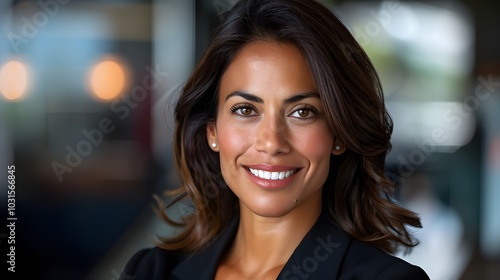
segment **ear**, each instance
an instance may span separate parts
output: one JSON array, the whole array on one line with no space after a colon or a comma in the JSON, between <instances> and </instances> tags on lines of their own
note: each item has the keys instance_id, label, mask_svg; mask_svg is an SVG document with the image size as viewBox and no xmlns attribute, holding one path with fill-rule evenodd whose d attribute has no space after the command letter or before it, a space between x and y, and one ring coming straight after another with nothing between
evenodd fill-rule
<instances>
[{"instance_id":1,"label":"ear","mask_svg":"<svg viewBox=\"0 0 500 280\"><path fill-rule=\"evenodd\" d=\"M335 155L340 155L345 152L346 148L346 146L342 143L339 141L334 141L334 144L332 148L332 154Z\"/></svg>"},{"instance_id":2,"label":"ear","mask_svg":"<svg viewBox=\"0 0 500 280\"><path fill-rule=\"evenodd\" d=\"M208 143L207 143L211 149L215 152L219 152L219 147L217 134L217 130L215 122L211 122L207 124L206 129L206 136Z\"/></svg>"}]
</instances>

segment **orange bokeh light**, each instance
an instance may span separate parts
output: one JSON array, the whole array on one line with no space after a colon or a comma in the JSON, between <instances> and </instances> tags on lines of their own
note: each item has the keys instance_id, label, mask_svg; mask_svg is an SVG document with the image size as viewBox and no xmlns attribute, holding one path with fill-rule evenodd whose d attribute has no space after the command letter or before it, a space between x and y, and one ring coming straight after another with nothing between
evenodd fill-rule
<instances>
[{"instance_id":1,"label":"orange bokeh light","mask_svg":"<svg viewBox=\"0 0 500 280\"><path fill-rule=\"evenodd\" d=\"M26 92L28 87L28 71L26 66L22 62L13 60L8 62L4 65L0 71L0 91L7 100L17 100L21 99Z\"/></svg>"},{"instance_id":2,"label":"orange bokeh light","mask_svg":"<svg viewBox=\"0 0 500 280\"><path fill-rule=\"evenodd\" d=\"M114 60L107 59L100 62L95 65L92 70L90 76L90 86L93 92L99 99L106 100L110 100L114 99L123 93L124 89L125 89L127 76L126 71L122 63Z\"/></svg>"}]
</instances>

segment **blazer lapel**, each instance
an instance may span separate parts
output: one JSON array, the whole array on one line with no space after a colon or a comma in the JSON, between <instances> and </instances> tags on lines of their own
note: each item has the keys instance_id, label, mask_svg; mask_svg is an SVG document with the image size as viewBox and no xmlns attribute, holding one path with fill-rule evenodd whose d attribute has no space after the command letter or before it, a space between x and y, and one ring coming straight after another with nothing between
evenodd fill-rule
<instances>
[{"instance_id":1,"label":"blazer lapel","mask_svg":"<svg viewBox=\"0 0 500 280\"><path fill-rule=\"evenodd\" d=\"M336 279L338 274L340 265L348 247L351 241L351 237L330 221L322 214L316 223L306 235L294 252L281 271L277 279L284 280L319 279Z\"/></svg>"},{"instance_id":2,"label":"blazer lapel","mask_svg":"<svg viewBox=\"0 0 500 280\"><path fill-rule=\"evenodd\" d=\"M317 221L295 250L281 271L277 278L281 280L324 279L336 279L338 274L340 265L352 238L321 214ZM221 233L214 242L202 251L191 256L177 265L172 272L173 279L178 280L210 280L214 279L216 270L220 259L234 238L238 227L239 218L235 218L231 223L227 230Z\"/></svg>"},{"instance_id":3,"label":"blazer lapel","mask_svg":"<svg viewBox=\"0 0 500 280\"><path fill-rule=\"evenodd\" d=\"M211 245L199 252L189 257L185 260L177 265L172 271L172 279L181 280L191 280L195 279L200 280L210 280L214 279L216 270L220 259L234 238L238 227L239 218L235 218L227 229L221 233Z\"/></svg>"}]
</instances>

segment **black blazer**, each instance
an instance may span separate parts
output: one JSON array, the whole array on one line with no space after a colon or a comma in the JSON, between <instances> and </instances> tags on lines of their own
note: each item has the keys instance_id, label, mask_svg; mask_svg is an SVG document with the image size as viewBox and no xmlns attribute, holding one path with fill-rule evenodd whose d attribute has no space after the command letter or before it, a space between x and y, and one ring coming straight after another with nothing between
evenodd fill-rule
<instances>
[{"instance_id":1,"label":"black blazer","mask_svg":"<svg viewBox=\"0 0 500 280\"><path fill-rule=\"evenodd\" d=\"M395 280L399 279L410 280L430 279L420 267L414 266L375 247L361 242L353 238L325 217L322 214L295 250L279 274L277 279L290 280L299 280L306 279L319 280L328 279L357 280L366 279ZM236 218L228 228L217 237L213 243L200 252L189 256L176 252L156 248L144 249L134 254L125 267L120 278L122 280L163 280L167 279L204 280L214 279L218 263L235 236L238 226L238 221Z\"/></svg>"}]
</instances>

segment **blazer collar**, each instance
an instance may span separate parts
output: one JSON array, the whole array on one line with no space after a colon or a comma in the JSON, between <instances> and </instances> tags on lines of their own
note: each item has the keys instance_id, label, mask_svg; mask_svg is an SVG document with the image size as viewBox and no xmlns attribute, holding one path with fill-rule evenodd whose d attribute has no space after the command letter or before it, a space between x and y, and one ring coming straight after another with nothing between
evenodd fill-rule
<instances>
[{"instance_id":1,"label":"blazer collar","mask_svg":"<svg viewBox=\"0 0 500 280\"><path fill-rule=\"evenodd\" d=\"M339 228L322 213L314 225L294 251L292 255L283 268L277 278L281 280L317 279L336 279L339 271L342 260L351 242L351 237Z\"/></svg>"},{"instance_id":2,"label":"blazer collar","mask_svg":"<svg viewBox=\"0 0 500 280\"><path fill-rule=\"evenodd\" d=\"M215 277L215 273L219 262L226 250L231 244L237 232L239 221L239 215L235 215L238 216L232 220L228 228L221 233L210 245L201 251L192 255L175 267L172 272L173 279L182 280L190 280L194 279L201 280L213 280Z\"/></svg>"},{"instance_id":3,"label":"blazer collar","mask_svg":"<svg viewBox=\"0 0 500 280\"><path fill-rule=\"evenodd\" d=\"M322 279L326 276L336 278L342 260L351 241L351 237L322 214L295 250L276 279L287 279L291 280L300 279ZM218 236L212 244L202 251L191 256L176 266L172 272L174 279L183 280L195 279L206 280L210 280L214 279L217 266L221 258L235 237L238 228L239 218L234 218L229 227Z\"/></svg>"}]
</instances>

